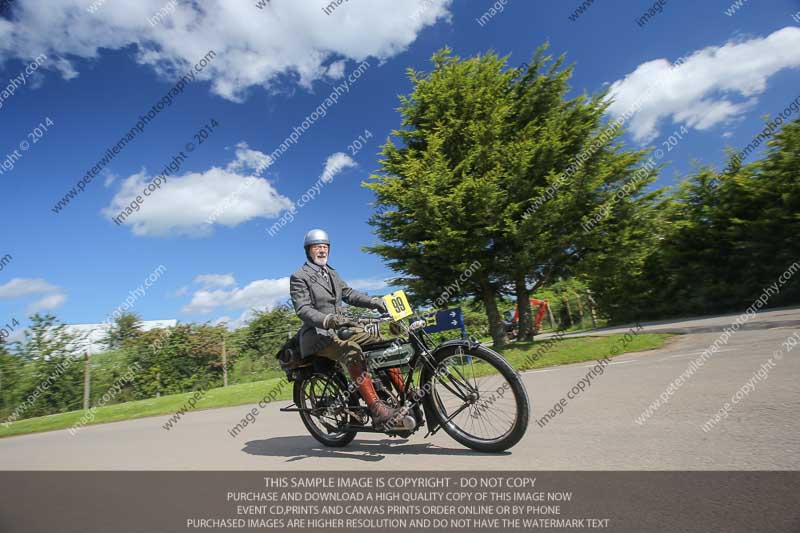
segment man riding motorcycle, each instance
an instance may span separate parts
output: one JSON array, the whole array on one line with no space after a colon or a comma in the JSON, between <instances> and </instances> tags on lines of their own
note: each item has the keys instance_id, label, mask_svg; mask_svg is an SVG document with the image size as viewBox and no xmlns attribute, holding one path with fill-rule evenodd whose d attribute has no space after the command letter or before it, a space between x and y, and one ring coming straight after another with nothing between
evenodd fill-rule
<instances>
[{"instance_id":1,"label":"man riding motorcycle","mask_svg":"<svg viewBox=\"0 0 800 533\"><path fill-rule=\"evenodd\" d=\"M330 241L327 233L320 229L313 229L304 236L304 247L307 261L290 277L290 294L296 314L304 321L300 333L300 350L303 357L318 355L344 364L368 407L374 426L380 427L397 416L399 409L389 407L378 397L371 377L367 370L362 348L381 339L364 332L358 332L346 339L339 338L337 329L350 324L349 319L340 315L342 300L350 305L386 312L386 307L381 297L370 297L351 288L343 281L334 268L327 264L330 250ZM398 368L388 373L394 386L402 392L404 384Z\"/></svg>"}]
</instances>

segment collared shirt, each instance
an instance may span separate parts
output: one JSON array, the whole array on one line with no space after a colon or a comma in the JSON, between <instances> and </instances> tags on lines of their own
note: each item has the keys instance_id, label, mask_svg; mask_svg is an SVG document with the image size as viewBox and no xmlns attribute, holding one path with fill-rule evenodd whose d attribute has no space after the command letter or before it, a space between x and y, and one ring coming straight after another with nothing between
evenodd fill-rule
<instances>
[{"instance_id":1,"label":"collared shirt","mask_svg":"<svg viewBox=\"0 0 800 533\"><path fill-rule=\"evenodd\" d=\"M305 261L312 269L321 274L323 280L332 288L332 286L329 274L327 268L323 266L322 267L310 261Z\"/></svg>"}]
</instances>

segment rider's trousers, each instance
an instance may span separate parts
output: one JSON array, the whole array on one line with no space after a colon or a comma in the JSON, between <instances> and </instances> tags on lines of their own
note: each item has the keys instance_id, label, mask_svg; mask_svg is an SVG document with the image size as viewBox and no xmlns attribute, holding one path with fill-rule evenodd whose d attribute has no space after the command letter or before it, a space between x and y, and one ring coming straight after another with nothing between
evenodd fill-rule
<instances>
[{"instance_id":1,"label":"rider's trousers","mask_svg":"<svg viewBox=\"0 0 800 533\"><path fill-rule=\"evenodd\" d=\"M382 340L379 336L371 335L359 327L352 327L357 332L346 340L340 339L335 333L332 338L332 343L317 353L317 355L348 365L351 363L360 363L364 361L363 348Z\"/></svg>"}]
</instances>

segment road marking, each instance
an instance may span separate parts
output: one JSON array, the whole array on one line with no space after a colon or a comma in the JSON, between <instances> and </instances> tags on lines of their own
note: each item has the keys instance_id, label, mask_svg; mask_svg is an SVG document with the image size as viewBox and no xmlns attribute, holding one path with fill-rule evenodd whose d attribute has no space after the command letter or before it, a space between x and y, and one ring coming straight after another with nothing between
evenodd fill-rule
<instances>
[{"instance_id":1,"label":"road marking","mask_svg":"<svg viewBox=\"0 0 800 533\"><path fill-rule=\"evenodd\" d=\"M704 353L703 351L694 352L674 355L655 360L647 358L633 359L635 360L615 361L609 362L608 365L635 363L645 361L653 361L658 362L674 358L687 357ZM563 365L555 368L523 371L522 374L527 374L549 372L571 368L572 365ZM715 353L735 351L742 349L740 348L729 348L725 349L720 349ZM596 363L585 365L581 365L580 368L590 368L596 366Z\"/></svg>"},{"instance_id":2,"label":"road marking","mask_svg":"<svg viewBox=\"0 0 800 533\"><path fill-rule=\"evenodd\" d=\"M700 355L704 353L704 351L698 351L700 352L695 352L683 354L679 354L673 355L656 360L659 361L663 361L669 359L675 358L688 357L694 355ZM725 352L736 351L741 348L729 348L727 349L720 349L715 353Z\"/></svg>"}]
</instances>

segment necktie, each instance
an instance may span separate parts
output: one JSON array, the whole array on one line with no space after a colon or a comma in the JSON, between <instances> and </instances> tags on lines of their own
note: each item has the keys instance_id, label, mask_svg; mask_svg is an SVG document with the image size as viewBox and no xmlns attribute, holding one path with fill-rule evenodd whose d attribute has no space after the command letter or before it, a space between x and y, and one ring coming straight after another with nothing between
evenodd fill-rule
<instances>
[{"instance_id":1,"label":"necktie","mask_svg":"<svg viewBox=\"0 0 800 533\"><path fill-rule=\"evenodd\" d=\"M332 284L326 268L324 266L320 268L322 275L324 281L329 288L333 291L333 286Z\"/></svg>"}]
</instances>

